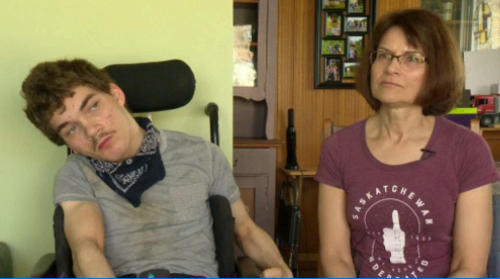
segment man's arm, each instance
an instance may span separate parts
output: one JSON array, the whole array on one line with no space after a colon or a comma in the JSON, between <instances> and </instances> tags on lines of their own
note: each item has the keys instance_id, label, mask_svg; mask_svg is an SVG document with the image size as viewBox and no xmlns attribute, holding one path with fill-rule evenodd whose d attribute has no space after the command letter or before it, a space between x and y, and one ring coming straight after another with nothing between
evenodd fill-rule
<instances>
[{"instance_id":1,"label":"man's arm","mask_svg":"<svg viewBox=\"0 0 500 279\"><path fill-rule=\"evenodd\" d=\"M320 260L324 273L324 277L331 278L333 277L352 278L356 277L354 265L351 253L350 242L351 234L346 215L346 196L345 191L322 183L319 183L318 216L320 243Z\"/></svg>"},{"instance_id":2,"label":"man's arm","mask_svg":"<svg viewBox=\"0 0 500 279\"><path fill-rule=\"evenodd\" d=\"M64 228L65 234L72 251L74 266L74 272L77 277L98 277L105 278L116 277L104 254L104 227L102 213L99 205L94 202L82 201L68 201L61 203L64 213Z\"/></svg>"},{"instance_id":3,"label":"man's arm","mask_svg":"<svg viewBox=\"0 0 500 279\"><path fill-rule=\"evenodd\" d=\"M264 269L263 277L286 277L291 278L293 276L290 270L283 260L274 242L270 236L253 222L249 216L241 199L240 199L231 205L233 217L235 218L235 235L238 245L244 252L248 256L256 263L259 268Z\"/></svg>"},{"instance_id":4,"label":"man's arm","mask_svg":"<svg viewBox=\"0 0 500 279\"><path fill-rule=\"evenodd\" d=\"M450 273L449 277L485 277L491 242L493 218L492 199L491 185L490 184L462 193L459 196L456 205L455 220L453 238L453 256Z\"/></svg>"}]
</instances>

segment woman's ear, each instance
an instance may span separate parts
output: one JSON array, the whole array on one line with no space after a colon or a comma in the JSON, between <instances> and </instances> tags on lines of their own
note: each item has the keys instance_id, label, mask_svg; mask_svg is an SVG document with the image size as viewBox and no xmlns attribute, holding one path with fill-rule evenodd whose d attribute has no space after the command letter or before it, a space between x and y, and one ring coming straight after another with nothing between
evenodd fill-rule
<instances>
[{"instance_id":1,"label":"woman's ear","mask_svg":"<svg viewBox=\"0 0 500 279\"><path fill-rule=\"evenodd\" d=\"M122 89L117 85L113 83L110 83L110 91L111 95L115 97L118 102L121 106L125 106L126 102L126 98L124 93Z\"/></svg>"}]
</instances>

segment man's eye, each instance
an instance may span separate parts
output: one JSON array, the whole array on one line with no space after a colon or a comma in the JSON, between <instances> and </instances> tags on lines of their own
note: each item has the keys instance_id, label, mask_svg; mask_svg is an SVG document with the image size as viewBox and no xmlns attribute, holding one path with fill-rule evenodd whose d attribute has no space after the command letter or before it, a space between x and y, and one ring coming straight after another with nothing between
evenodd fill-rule
<instances>
[{"instance_id":1,"label":"man's eye","mask_svg":"<svg viewBox=\"0 0 500 279\"><path fill-rule=\"evenodd\" d=\"M93 104L90 108L91 111L95 110L98 106L98 102L97 102Z\"/></svg>"},{"instance_id":2,"label":"man's eye","mask_svg":"<svg viewBox=\"0 0 500 279\"><path fill-rule=\"evenodd\" d=\"M68 131L68 135L72 135L76 130L76 126L72 126Z\"/></svg>"}]
</instances>

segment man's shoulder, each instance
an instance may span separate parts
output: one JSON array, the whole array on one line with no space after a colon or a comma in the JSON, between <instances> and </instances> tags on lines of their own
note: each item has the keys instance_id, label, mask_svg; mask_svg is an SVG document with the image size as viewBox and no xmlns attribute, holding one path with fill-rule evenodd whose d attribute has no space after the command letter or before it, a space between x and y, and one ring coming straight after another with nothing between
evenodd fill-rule
<instances>
[{"instance_id":1,"label":"man's shoulder","mask_svg":"<svg viewBox=\"0 0 500 279\"><path fill-rule=\"evenodd\" d=\"M191 135L183 132L170 130L160 130L160 133L163 135L167 136L167 138L172 139L184 140L199 141L204 141L204 139L198 136Z\"/></svg>"},{"instance_id":2,"label":"man's shoulder","mask_svg":"<svg viewBox=\"0 0 500 279\"><path fill-rule=\"evenodd\" d=\"M56 183L61 180L67 181L68 180L82 180L87 181L89 174L96 174L92 166L87 157L82 155L74 154L70 154L65 162L58 171L55 178Z\"/></svg>"},{"instance_id":3,"label":"man's shoulder","mask_svg":"<svg viewBox=\"0 0 500 279\"><path fill-rule=\"evenodd\" d=\"M173 148L178 149L187 148L191 149L197 147L206 148L208 142L204 139L202 137L190 135L182 132L177 131L165 130L160 130L161 137L162 141L166 143L165 145L161 144L168 149Z\"/></svg>"},{"instance_id":4,"label":"man's shoulder","mask_svg":"<svg viewBox=\"0 0 500 279\"><path fill-rule=\"evenodd\" d=\"M63 172L74 171L80 169L84 166L86 165L90 166L88 159L84 156L76 154L72 154L67 157L66 161L61 167L58 172L59 173Z\"/></svg>"}]
</instances>

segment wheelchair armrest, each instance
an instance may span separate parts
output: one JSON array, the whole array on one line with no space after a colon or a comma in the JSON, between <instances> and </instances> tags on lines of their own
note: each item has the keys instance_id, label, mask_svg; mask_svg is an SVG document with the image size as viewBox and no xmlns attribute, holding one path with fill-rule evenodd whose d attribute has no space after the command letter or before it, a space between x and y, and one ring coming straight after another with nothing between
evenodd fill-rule
<instances>
[{"instance_id":1,"label":"wheelchair armrest","mask_svg":"<svg viewBox=\"0 0 500 279\"><path fill-rule=\"evenodd\" d=\"M10 278L14 275L13 274L12 258L10 250L6 244L2 242L0 242L0 277L3 278Z\"/></svg>"},{"instance_id":2,"label":"wheelchair armrest","mask_svg":"<svg viewBox=\"0 0 500 279\"><path fill-rule=\"evenodd\" d=\"M258 268L253 260L246 256L242 256L244 257L238 257L237 262L238 270L240 274L240 277L245 278L259 278L260 276L261 270Z\"/></svg>"},{"instance_id":3,"label":"wheelchair armrest","mask_svg":"<svg viewBox=\"0 0 500 279\"><path fill-rule=\"evenodd\" d=\"M37 261L29 276L29 278L40 278L55 277L55 254L53 253L49 253L44 255Z\"/></svg>"}]
</instances>

